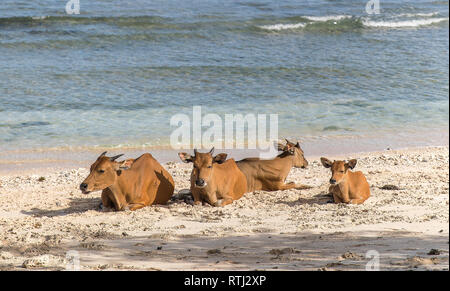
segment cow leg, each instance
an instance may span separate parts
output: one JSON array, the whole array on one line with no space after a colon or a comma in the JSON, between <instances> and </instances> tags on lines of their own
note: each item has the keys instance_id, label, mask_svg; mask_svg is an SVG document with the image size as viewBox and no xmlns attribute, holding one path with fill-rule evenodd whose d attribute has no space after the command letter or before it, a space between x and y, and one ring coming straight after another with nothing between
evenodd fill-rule
<instances>
[{"instance_id":1,"label":"cow leg","mask_svg":"<svg viewBox=\"0 0 450 291\"><path fill-rule=\"evenodd\" d=\"M145 204L141 203L131 203L133 204L128 204L127 207L127 209L131 211L136 211L134 210L140 209L146 206Z\"/></svg>"},{"instance_id":2,"label":"cow leg","mask_svg":"<svg viewBox=\"0 0 450 291\"><path fill-rule=\"evenodd\" d=\"M303 185L294 183L294 182L285 183L281 182L277 182L279 183L274 183L268 184L261 190L271 191L286 190L293 189L297 189L301 190L304 189L308 189L312 188L311 186Z\"/></svg>"},{"instance_id":3,"label":"cow leg","mask_svg":"<svg viewBox=\"0 0 450 291\"><path fill-rule=\"evenodd\" d=\"M329 192L332 196L333 198L333 202L336 203L342 203L342 201L339 195L340 193L339 187L335 185L331 185L329 188Z\"/></svg>"},{"instance_id":4,"label":"cow leg","mask_svg":"<svg viewBox=\"0 0 450 291\"><path fill-rule=\"evenodd\" d=\"M300 190L304 190L313 188L312 186L300 184L295 184L295 189Z\"/></svg>"},{"instance_id":5,"label":"cow leg","mask_svg":"<svg viewBox=\"0 0 450 291\"><path fill-rule=\"evenodd\" d=\"M214 191L213 193L208 195L207 198L208 201L207 201L210 205L215 206L219 206L218 203L219 203L217 197L216 193Z\"/></svg>"},{"instance_id":6,"label":"cow leg","mask_svg":"<svg viewBox=\"0 0 450 291\"><path fill-rule=\"evenodd\" d=\"M334 193L333 194L333 198L335 203L343 203L343 202L339 196Z\"/></svg>"},{"instance_id":7,"label":"cow leg","mask_svg":"<svg viewBox=\"0 0 450 291\"><path fill-rule=\"evenodd\" d=\"M227 205L232 203L234 199L227 197L226 198L217 200L217 201L214 205L214 206L219 207L223 207Z\"/></svg>"},{"instance_id":8,"label":"cow leg","mask_svg":"<svg viewBox=\"0 0 450 291\"><path fill-rule=\"evenodd\" d=\"M199 193L196 192L196 191L192 191L191 190L194 201L194 205L202 205L202 200L199 194Z\"/></svg>"},{"instance_id":9,"label":"cow leg","mask_svg":"<svg viewBox=\"0 0 450 291\"><path fill-rule=\"evenodd\" d=\"M115 210L117 211L121 211L126 210L127 203L125 199L125 198L119 195L114 195L111 191L110 195L108 195L114 205Z\"/></svg>"},{"instance_id":10,"label":"cow leg","mask_svg":"<svg viewBox=\"0 0 450 291\"><path fill-rule=\"evenodd\" d=\"M107 188L102 191L102 193L101 198L102 202L99 206L101 210L107 212L114 209L114 204L110 197L113 195L110 189L108 188Z\"/></svg>"},{"instance_id":11,"label":"cow leg","mask_svg":"<svg viewBox=\"0 0 450 291\"><path fill-rule=\"evenodd\" d=\"M352 199L350 200L349 204L362 204L366 199L362 197L354 199Z\"/></svg>"},{"instance_id":12,"label":"cow leg","mask_svg":"<svg viewBox=\"0 0 450 291\"><path fill-rule=\"evenodd\" d=\"M281 183L276 184L272 187L271 191L283 190L287 190L292 189L296 187L296 184L293 182L289 182L291 183L285 183L287 184Z\"/></svg>"}]
</instances>

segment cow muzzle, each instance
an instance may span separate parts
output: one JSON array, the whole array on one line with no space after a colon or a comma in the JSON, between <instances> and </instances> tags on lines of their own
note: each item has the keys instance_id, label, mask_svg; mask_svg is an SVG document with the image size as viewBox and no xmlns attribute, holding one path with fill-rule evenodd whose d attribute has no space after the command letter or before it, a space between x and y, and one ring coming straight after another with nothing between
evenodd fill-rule
<instances>
[{"instance_id":1,"label":"cow muzzle","mask_svg":"<svg viewBox=\"0 0 450 291\"><path fill-rule=\"evenodd\" d=\"M201 180L200 178L195 181L195 186L199 188L202 188L206 187L207 183L202 179Z\"/></svg>"},{"instance_id":2,"label":"cow muzzle","mask_svg":"<svg viewBox=\"0 0 450 291\"><path fill-rule=\"evenodd\" d=\"M87 190L88 188L88 184L84 183L83 183L81 184L80 185L80 190L81 190L83 194L88 194L91 192Z\"/></svg>"}]
</instances>

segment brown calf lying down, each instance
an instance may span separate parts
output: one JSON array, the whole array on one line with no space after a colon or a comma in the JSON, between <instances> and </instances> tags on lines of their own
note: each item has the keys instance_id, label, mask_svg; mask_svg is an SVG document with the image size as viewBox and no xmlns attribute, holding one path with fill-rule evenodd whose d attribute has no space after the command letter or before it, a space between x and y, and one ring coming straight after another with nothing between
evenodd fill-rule
<instances>
[{"instance_id":1,"label":"brown calf lying down","mask_svg":"<svg viewBox=\"0 0 450 291\"><path fill-rule=\"evenodd\" d=\"M227 154L223 153L219 154L214 157L212 155L214 149L207 153L200 153L194 150L194 156L184 153L179 153L179 158L186 163L193 163L193 168L190 179L191 183L190 189L194 199L194 205L201 205L203 201L214 206L225 206L242 197L247 189L247 183L244 175L237 167L234 159L226 160Z\"/></svg>"},{"instance_id":2,"label":"brown calf lying down","mask_svg":"<svg viewBox=\"0 0 450 291\"><path fill-rule=\"evenodd\" d=\"M329 187L329 191L333 196L335 203L362 204L370 195L370 187L364 175L361 171L355 172L350 171L356 166L357 161L353 159L347 162L341 161L336 161L332 162L326 158L322 157L321 161L325 168L331 168L332 174L330 181L331 186Z\"/></svg>"},{"instance_id":3,"label":"brown calf lying down","mask_svg":"<svg viewBox=\"0 0 450 291\"><path fill-rule=\"evenodd\" d=\"M301 148L299 143L294 144L286 139L286 145L278 144L278 150L283 152L275 158L271 160L262 160L258 158L247 158L236 162L239 169L243 172L246 177L247 183L247 192L251 192L257 190L272 191L292 189L292 188L301 189L306 189L311 188L308 186L295 184L294 182L288 183L286 185L285 181L292 167L306 168L308 163Z\"/></svg>"},{"instance_id":4,"label":"brown calf lying down","mask_svg":"<svg viewBox=\"0 0 450 291\"><path fill-rule=\"evenodd\" d=\"M153 204L165 204L173 194L174 188L174 181L170 174L155 160L151 154L147 153L136 159L131 159L120 162L115 161L120 155L113 157L106 157L104 151L97 159L95 163L91 165L89 176L83 182L80 186L81 191L85 194L95 191L102 190L102 204L105 209L112 208L117 211L124 210L135 210Z\"/></svg>"}]
</instances>

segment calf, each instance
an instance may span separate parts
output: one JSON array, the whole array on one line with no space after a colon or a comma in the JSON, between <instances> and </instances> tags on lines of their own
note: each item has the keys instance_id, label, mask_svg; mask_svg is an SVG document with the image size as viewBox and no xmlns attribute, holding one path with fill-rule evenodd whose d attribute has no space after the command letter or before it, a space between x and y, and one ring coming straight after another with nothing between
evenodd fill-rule
<instances>
[{"instance_id":1,"label":"calf","mask_svg":"<svg viewBox=\"0 0 450 291\"><path fill-rule=\"evenodd\" d=\"M275 158L270 160L262 160L258 158L247 158L237 162L237 165L246 177L247 183L247 191L250 192L257 190L272 191L292 189L292 188L301 189L307 189L311 187L297 184L292 182L286 184L285 181L292 167L306 168L308 163L304 156L304 152L301 148L299 143L294 144L286 139L286 145L278 144L278 150L283 152Z\"/></svg>"},{"instance_id":2,"label":"calf","mask_svg":"<svg viewBox=\"0 0 450 291\"><path fill-rule=\"evenodd\" d=\"M333 196L335 203L362 204L370 195L370 187L364 175L361 171L353 172L349 169L352 169L356 166L357 160L353 159L347 162L341 161L336 161L332 162L326 158L322 157L321 162L325 168L331 168L332 176L330 180L330 184L329 191Z\"/></svg>"},{"instance_id":3,"label":"calf","mask_svg":"<svg viewBox=\"0 0 450 291\"><path fill-rule=\"evenodd\" d=\"M104 209L112 208L117 211L124 210L135 210L153 204L165 204L173 194L174 188L174 181L170 174L155 160L151 154L147 153L136 159L131 159L120 162L114 161L123 155L111 157L107 157L104 151L91 166L89 176L81 183L80 188L83 194L88 194L94 191L102 190L101 198Z\"/></svg>"},{"instance_id":4,"label":"calf","mask_svg":"<svg viewBox=\"0 0 450 291\"><path fill-rule=\"evenodd\" d=\"M184 153L179 153L180 159L186 163L193 163L193 168L190 179L191 183L190 189L193 196L195 205L201 205L203 201L215 206L225 206L242 197L247 189L247 184L245 176L239 169L233 159L226 160L227 154L223 153L219 154L214 157L212 156L214 149L213 147L209 153L200 153L194 150L194 156Z\"/></svg>"}]
</instances>

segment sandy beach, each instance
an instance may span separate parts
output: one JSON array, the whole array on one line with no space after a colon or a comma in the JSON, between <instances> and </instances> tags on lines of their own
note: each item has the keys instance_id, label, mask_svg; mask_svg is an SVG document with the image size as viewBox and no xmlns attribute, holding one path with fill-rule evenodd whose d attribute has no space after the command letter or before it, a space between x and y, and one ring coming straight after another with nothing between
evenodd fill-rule
<instances>
[{"instance_id":1,"label":"sandy beach","mask_svg":"<svg viewBox=\"0 0 450 291\"><path fill-rule=\"evenodd\" d=\"M50 170L7 174L3 171L0 177L0 270L65 270L79 261L79 269L85 270L366 270L378 259L380 270L449 270L449 150L446 146L405 149L327 157L332 159L357 158L358 163L355 169L365 172L373 195L362 205L329 204L331 198L328 194L330 172L321 165L318 157L306 157L310 163L308 169L292 169L287 180L312 186L311 189L270 192L260 191L245 194L243 198L225 207L193 206L182 200L174 200L167 205L151 206L132 212L103 212L98 209L100 192L83 195L77 188L88 173L88 168L74 168L70 170ZM163 163L175 180L176 192L188 188L191 165L174 162Z\"/></svg>"}]
</instances>

